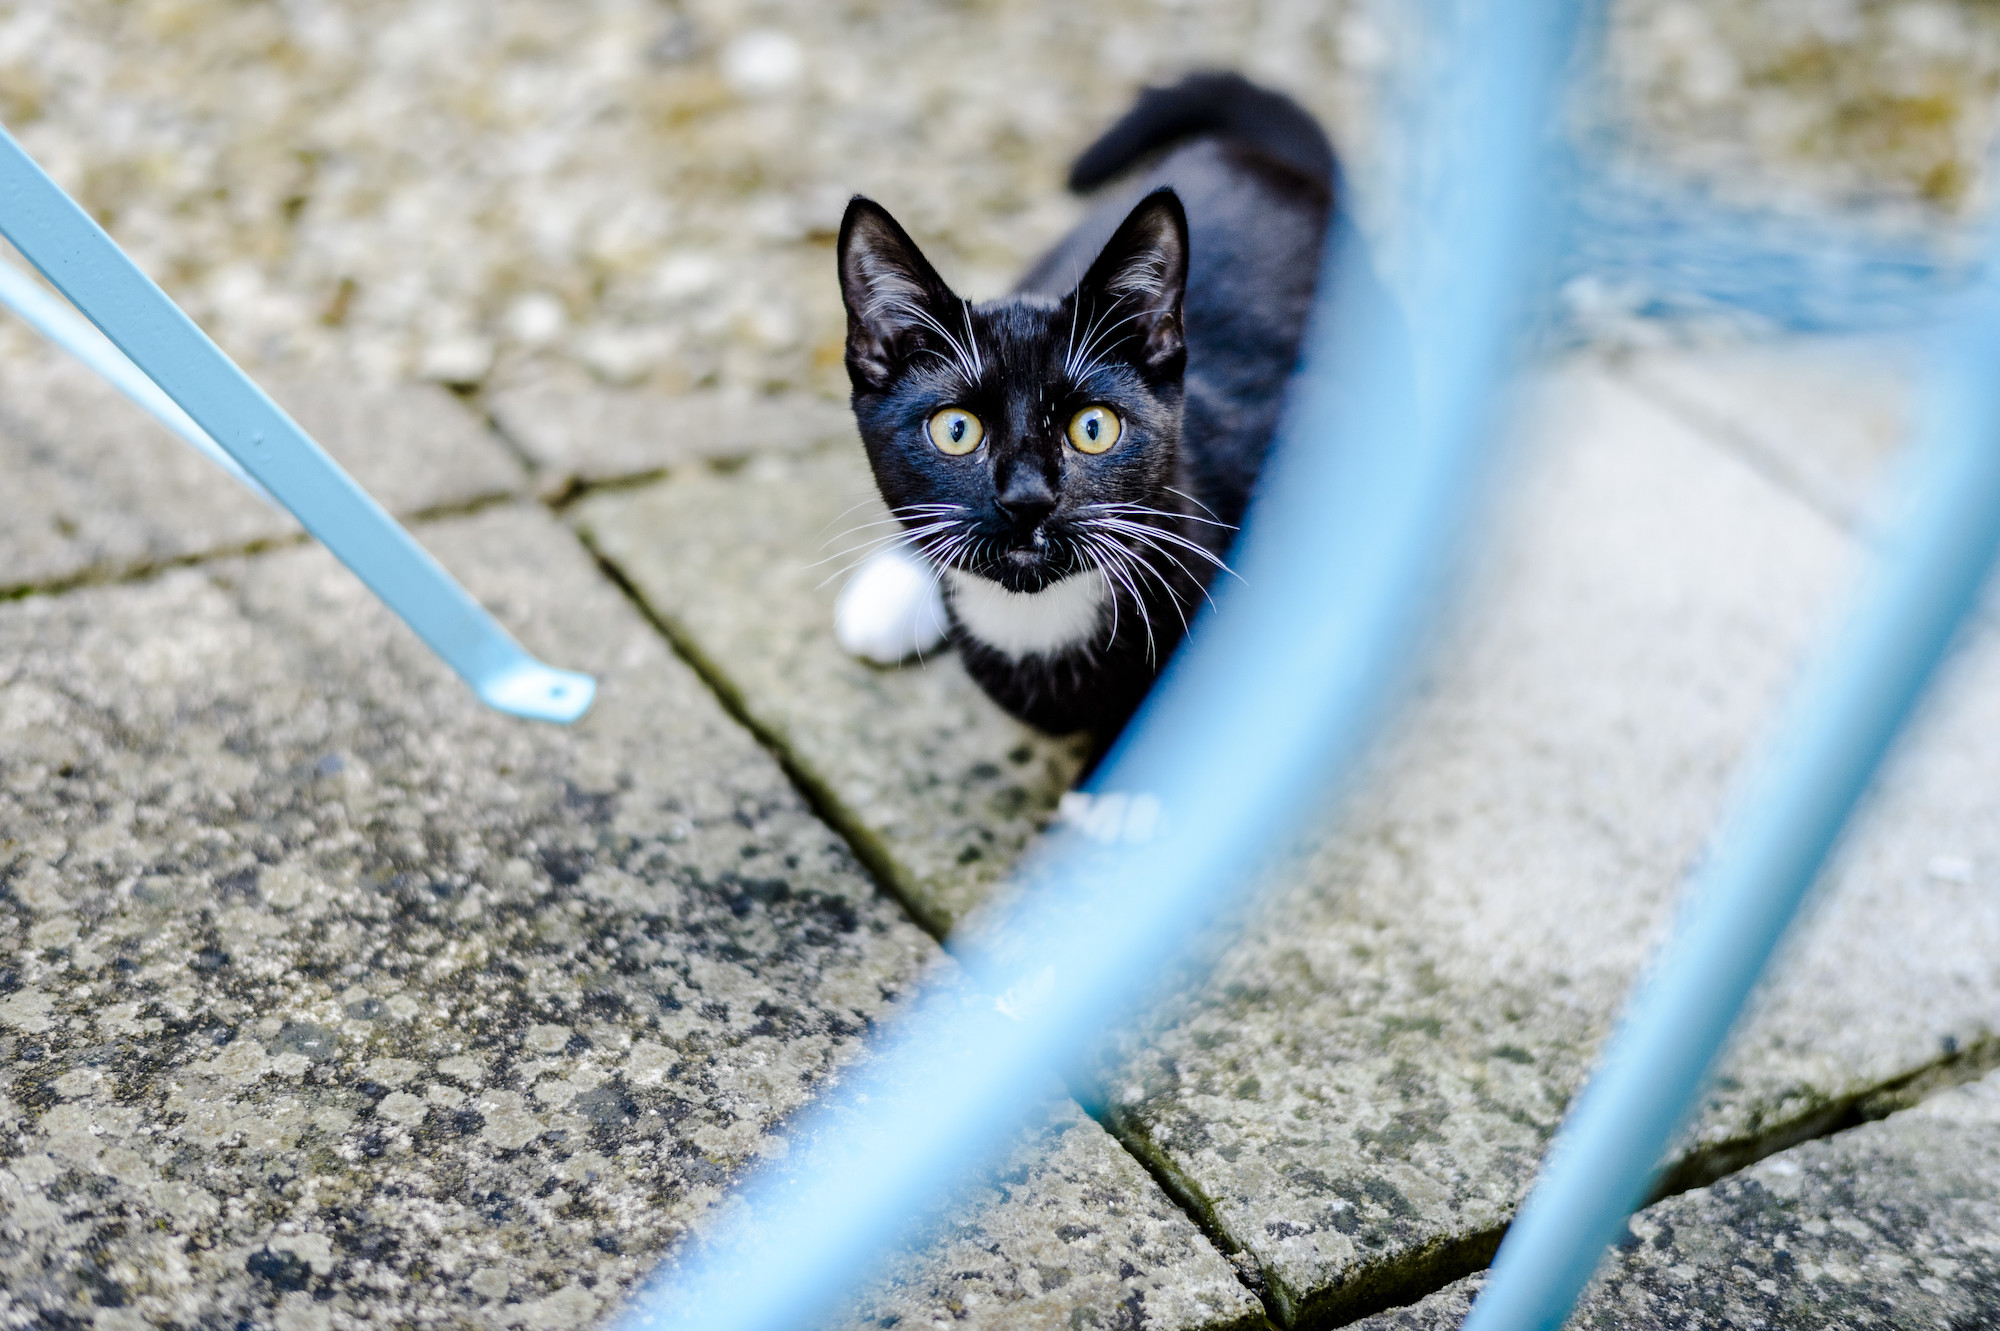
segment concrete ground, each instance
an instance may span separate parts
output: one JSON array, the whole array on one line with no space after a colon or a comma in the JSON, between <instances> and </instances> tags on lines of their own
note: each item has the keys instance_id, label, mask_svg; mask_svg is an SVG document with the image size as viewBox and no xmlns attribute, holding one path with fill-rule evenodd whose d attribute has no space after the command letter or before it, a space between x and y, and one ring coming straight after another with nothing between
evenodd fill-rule
<instances>
[{"instance_id":1,"label":"concrete ground","mask_svg":"<svg viewBox=\"0 0 2000 1331\"><path fill-rule=\"evenodd\" d=\"M604 1326L647 1272L855 1058L915 985L957 983L945 946L1052 815L1080 754L1000 716L948 658L884 671L842 657L829 631L841 530L868 519L869 485L841 405L825 215L852 188L881 193L974 291L992 290L1075 212L1055 187L1064 158L1143 81L1200 60L1239 64L1308 98L1365 165L1370 79L1397 38L1386 11L1286 3L1065 6L241 5L192 0L0 11L0 116L533 651L599 674L601 701L572 729L490 715L331 559L86 375L9 327L0 340L0 1221L0 1325L354 1330L371 1325ZM1517 402L1502 488L1442 643L1358 796L1315 829L1210 968L1099 1056L843 1315L847 1326L1183 1328L1453 1325L1755 743L1863 556L1907 414L1912 353L1887 342L1777 342L1706 350L1589 349L1540 368ZM1589 1326L1982 1325L2000 1297L2000 1169L1989 1070L2000 1063L2000 823L1992 817L2000 648L1982 621L1894 762L1663 1179L1581 1315ZM1729 6L1623 6L1613 35L1646 124L1694 170L1742 165L1714 146L1734 116L1782 189L1857 190L1940 208L1973 186L1979 123L1870 155L1768 130L1986 76L1989 15L1905 4L1728 46ZM1781 73L1817 50L1828 84Z\"/></svg>"}]
</instances>

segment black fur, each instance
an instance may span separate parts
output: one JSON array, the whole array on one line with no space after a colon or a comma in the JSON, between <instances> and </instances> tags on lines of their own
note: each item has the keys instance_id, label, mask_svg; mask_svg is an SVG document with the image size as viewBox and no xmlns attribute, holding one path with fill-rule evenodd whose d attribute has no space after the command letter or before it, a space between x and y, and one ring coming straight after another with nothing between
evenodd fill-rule
<instances>
[{"instance_id":1,"label":"black fur","mask_svg":"<svg viewBox=\"0 0 2000 1331\"><path fill-rule=\"evenodd\" d=\"M1114 566L1112 602L1088 642L1058 655L1011 658L973 638L955 618L954 637L969 672L1005 709L1048 732L1091 731L1101 754L1142 699L1226 555L1261 469L1311 304L1336 183L1333 152L1315 121L1292 102L1229 74L1198 74L1171 88L1152 90L1078 160L1071 180L1083 188L1110 178L1146 154L1168 150L1028 271L1011 298L973 307L954 295L890 214L865 197L851 201L838 241L854 411L881 492L928 558L1026 593L1092 567ZM971 455L949 456L931 443L926 422L945 406L963 407L985 423L985 439ZM1126 431L1108 453L1084 454L1065 440L1072 414L1097 403L1115 409Z\"/></svg>"}]
</instances>

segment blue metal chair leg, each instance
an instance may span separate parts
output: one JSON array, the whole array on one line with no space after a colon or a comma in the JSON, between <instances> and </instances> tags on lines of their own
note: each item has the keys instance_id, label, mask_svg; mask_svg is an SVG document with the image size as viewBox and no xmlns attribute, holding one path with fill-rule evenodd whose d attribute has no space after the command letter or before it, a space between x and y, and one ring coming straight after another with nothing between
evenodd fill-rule
<instances>
[{"instance_id":1,"label":"blue metal chair leg","mask_svg":"<svg viewBox=\"0 0 2000 1331\"><path fill-rule=\"evenodd\" d=\"M0 129L0 231L247 475L289 510L469 684L484 703L514 716L565 723L587 711L597 688L591 676L547 666L526 652L394 519L249 379L22 149L12 137ZM119 382L118 386L152 411L143 391ZM171 419L166 422L186 439L189 433Z\"/></svg>"},{"instance_id":2,"label":"blue metal chair leg","mask_svg":"<svg viewBox=\"0 0 2000 1331\"><path fill-rule=\"evenodd\" d=\"M1994 376L2000 345L2000 225L1987 250L1987 278L1962 318L1942 330L1928 411L1904 518L1882 547L1881 564L1858 597L1851 619L1797 691L1781 727L1690 891L1690 905L1561 1130L1538 1181L1498 1251L1493 1273L1464 1331L1552 1331L1562 1325L1631 1210L1642 1204L1677 1130L1690 1118L1703 1085L1745 1004L1879 766L1978 599L2000 548L2000 396Z\"/></svg>"}]
</instances>

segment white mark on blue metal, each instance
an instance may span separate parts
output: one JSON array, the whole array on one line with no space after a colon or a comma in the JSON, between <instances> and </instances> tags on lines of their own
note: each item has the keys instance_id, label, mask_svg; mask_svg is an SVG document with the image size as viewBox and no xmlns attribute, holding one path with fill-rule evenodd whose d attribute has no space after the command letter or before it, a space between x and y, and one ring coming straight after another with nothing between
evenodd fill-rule
<instances>
[{"instance_id":1,"label":"white mark on blue metal","mask_svg":"<svg viewBox=\"0 0 2000 1331\"><path fill-rule=\"evenodd\" d=\"M1980 594L2000 542L2000 291L1989 275L1962 316L1935 343L1935 372L1907 484L1904 518L1883 547L1846 623L1802 683L1692 887L1684 916L1560 1133L1538 1182L1504 1240L1491 1278L1466 1324L1466 1331L1538 1331L1560 1327L1627 1215L1644 1201L1664 1153L1683 1124L1739 1012L1882 760ZM1985 272L2000 275L2000 225L1995 226Z\"/></svg>"},{"instance_id":2,"label":"white mark on blue metal","mask_svg":"<svg viewBox=\"0 0 2000 1331\"><path fill-rule=\"evenodd\" d=\"M1062 833L1027 867L1022 899L961 956L985 996L930 995L895 1022L873 1059L789 1129L789 1148L711 1213L709 1224L635 1301L625 1330L777 1331L816 1324L955 1182L993 1158L1047 1093L1051 1070L1069 1066L1144 1001L1190 943L1253 886L1268 855L1323 805L1331 780L1354 762L1404 681L1482 476L1490 407L1536 278L1549 201L1537 168L1568 33L1561 4L1475 1L1445 15L1454 65L1421 110L1430 120L1423 143L1447 160L1452 187L1427 218L1435 233L1418 250L1419 290L1448 296L1449 306L1412 325L1421 401L1390 308L1359 271L1349 235L1336 227L1299 382L1242 545L1243 583L1229 582L1094 783L1094 794L1144 792L1158 801L1143 838Z\"/></svg>"},{"instance_id":3,"label":"white mark on blue metal","mask_svg":"<svg viewBox=\"0 0 2000 1331\"><path fill-rule=\"evenodd\" d=\"M234 364L26 154L12 136L0 130L0 232L225 453L289 510L469 684L485 704L517 716L566 723L581 717L594 698L596 683L590 676L547 666L527 653L404 529Z\"/></svg>"}]
</instances>

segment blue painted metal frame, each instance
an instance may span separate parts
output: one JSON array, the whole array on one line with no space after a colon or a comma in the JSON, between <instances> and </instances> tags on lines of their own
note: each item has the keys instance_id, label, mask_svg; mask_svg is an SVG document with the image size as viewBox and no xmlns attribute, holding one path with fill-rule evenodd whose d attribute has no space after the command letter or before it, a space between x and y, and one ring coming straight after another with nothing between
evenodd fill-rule
<instances>
[{"instance_id":1,"label":"blue painted metal frame","mask_svg":"<svg viewBox=\"0 0 2000 1331\"><path fill-rule=\"evenodd\" d=\"M516 716L566 723L581 717L595 696L592 677L547 666L527 653L413 538L220 350L39 167L10 135L0 130L0 231L238 466L287 508L461 676L487 705Z\"/></svg>"},{"instance_id":2,"label":"blue painted metal frame","mask_svg":"<svg viewBox=\"0 0 2000 1331\"><path fill-rule=\"evenodd\" d=\"M1690 892L1690 906L1551 1149L1541 1178L1505 1239L1465 1331L1519 1331L1560 1326L1628 1214L1643 1201L1747 999L1869 783L1986 584L2000 544L2000 283L2000 227L1996 227L1983 281L1966 310L1937 340L1936 370L1901 519L1880 547L1879 562L1846 624L1807 677Z\"/></svg>"},{"instance_id":3,"label":"blue painted metal frame","mask_svg":"<svg viewBox=\"0 0 2000 1331\"><path fill-rule=\"evenodd\" d=\"M1425 106L1451 169L1431 214L1436 230L1420 248L1418 287L1435 301L1404 343L1393 312L1362 276L1350 235L1336 227L1298 386L1230 581L1097 779L1093 793L1152 797L1159 816L1119 823L1127 841L1105 846L1070 833L1027 868L1021 902L960 949L974 992L945 991L904 1014L864 1068L789 1131L789 1149L717 1213L717 1222L635 1305L626 1327L745 1331L812 1326L954 1182L991 1157L1050 1092L1052 1070L1074 1066L1254 884L1267 855L1322 805L1330 781L1354 760L1406 678L1452 545L1478 491L1493 394L1508 365L1550 219L1537 160L1568 35L1560 4L1477 0L1454 19L1454 65ZM1401 345L1413 346L1424 395L1419 402Z\"/></svg>"}]
</instances>

